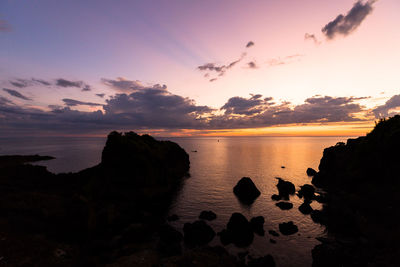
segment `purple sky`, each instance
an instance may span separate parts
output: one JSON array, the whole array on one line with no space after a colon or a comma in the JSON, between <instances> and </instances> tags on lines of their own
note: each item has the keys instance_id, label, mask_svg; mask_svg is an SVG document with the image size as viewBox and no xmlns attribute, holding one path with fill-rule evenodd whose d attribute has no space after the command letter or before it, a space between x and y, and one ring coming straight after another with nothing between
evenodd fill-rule
<instances>
[{"instance_id":1,"label":"purple sky","mask_svg":"<svg viewBox=\"0 0 400 267\"><path fill-rule=\"evenodd\" d=\"M359 127L359 131L342 132L358 134L370 126L374 119L399 112L400 26L400 0L365 1L340 0L336 1L297 0L267 1L90 1L16 1L6 0L0 2L0 135L27 134L102 134L112 130L139 130L164 134L203 133L208 130L230 132L244 129L263 135L278 126L303 127L310 124L321 128L336 125L349 125L347 129Z\"/></svg>"}]
</instances>

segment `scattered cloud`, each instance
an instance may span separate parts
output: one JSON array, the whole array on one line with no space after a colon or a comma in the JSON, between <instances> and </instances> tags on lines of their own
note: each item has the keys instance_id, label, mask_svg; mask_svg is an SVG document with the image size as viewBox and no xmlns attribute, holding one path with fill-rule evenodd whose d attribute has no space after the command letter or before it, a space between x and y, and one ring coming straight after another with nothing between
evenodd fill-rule
<instances>
[{"instance_id":1,"label":"scattered cloud","mask_svg":"<svg viewBox=\"0 0 400 267\"><path fill-rule=\"evenodd\" d=\"M16 81L9 81L10 83L11 84L16 87L20 88L24 88L30 85L30 80L18 79L14 80Z\"/></svg>"},{"instance_id":2,"label":"scattered cloud","mask_svg":"<svg viewBox=\"0 0 400 267\"><path fill-rule=\"evenodd\" d=\"M253 69L257 69L258 67L255 61L251 61L247 63L248 68Z\"/></svg>"},{"instance_id":3,"label":"scattered cloud","mask_svg":"<svg viewBox=\"0 0 400 267\"><path fill-rule=\"evenodd\" d=\"M267 61L267 64L270 66L277 66L292 63L296 61L298 61L305 55L299 54L293 54L295 55L291 55L283 57L272 58Z\"/></svg>"},{"instance_id":4,"label":"scattered cloud","mask_svg":"<svg viewBox=\"0 0 400 267\"><path fill-rule=\"evenodd\" d=\"M252 41L249 41L246 46L246 48L248 48L253 46L256 44Z\"/></svg>"},{"instance_id":5,"label":"scattered cloud","mask_svg":"<svg viewBox=\"0 0 400 267\"><path fill-rule=\"evenodd\" d=\"M318 45L321 44L321 43L314 34L305 33L304 39L307 40L311 40L315 43L314 44Z\"/></svg>"},{"instance_id":6,"label":"scattered cloud","mask_svg":"<svg viewBox=\"0 0 400 267\"><path fill-rule=\"evenodd\" d=\"M207 63L197 67L198 70L203 71L207 71L214 72L220 76L224 76L227 71L233 67L243 59L246 55L246 53L242 53L241 57L240 58L225 65L218 65L215 63ZM216 78L212 78L214 79L210 79L210 82L216 80ZM205 76L209 77L209 73L206 73Z\"/></svg>"},{"instance_id":7,"label":"scattered cloud","mask_svg":"<svg viewBox=\"0 0 400 267\"><path fill-rule=\"evenodd\" d=\"M82 81L71 81L64 79L60 78L56 80L56 85L62 87L73 87L82 88L80 87L84 84L83 83Z\"/></svg>"},{"instance_id":8,"label":"scattered cloud","mask_svg":"<svg viewBox=\"0 0 400 267\"><path fill-rule=\"evenodd\" d=\"M346 36L350 34L356 30L361 24L364 20L373 10L373 4L378 0L369 0L364 3L360 0L353 5L350 11L348 11L346 15L341 14L337 16L334 20L325 25L321 30L328 39L334 39L337 35L341 35Z\"/></svg>"},{"instance_id":9,"label":"scattered cloud","mask_svg":"<svg viewBox=\"0 0 400 267\"><path fill-rule=\"evenodd\" d=\"M91 91L91 89L90 85L86 85L88 84L84 85L84 87L80 90L83 92Z\"/></svg>"},{"instance_id":10,"label":"scattered cloud","mask_svg":"<svg viewBox=\"0 0 400 267\"><path fill-rule=\"evenodd\" d=\"M62 99L62 100L66 106L71 106L69 107L81 105L90 106L103 106L103 104L94 103L90 102L84 102L77 100L66 98Z\"/></svg>"},{"instance_id":11,"label":"scattered cloud","mask_svg":"<svg viewBox=\"0 0 400 267\"><path fill-rule=\"evenodd\" d=\"M3 88L3 90L12 96L25 100L33 100L30 98L25 96L19 92L15 90L11 89Z\"/></svg>"},{"instance_id":12,"label":"scattered cloud","mask_svg":"<svg viewBox=\"0 0 400 267\"><path fill-rule=\"evenodd\" d=\"M129 93L147 88L146 86L142 84L143 83L138 80L130 80L122 77L118 77L115 79L110 79L102 78L101 81L106 85L115 90L119 92L125 93ZM161 89L165 90L167 87L164 85L156 84L152 86L150 86L156 89Z\"/></svg>"},{"instance_id":13,"label":"scattered cloud","mask_svg":"<svg viewBox=\"0 0 400 267\"><path fill-rule=\"evenodd\" d=\"M377 107L373 110L373 112L376 118L380 118L385 117L392 116L399 113L399 111L396 112L395 109L400 108L400 95L394 95L384 104Z\"/></svg>"},{"instance_id":14,"label":"scattered cloud","mask_svg":"<svg viewBox=\"0 0 400 267\"><path fill-rule=\"evenodd\" d=\"M103 93L100 93L98 94L95 95L99 97L102 98L106 95Z\"/></svg>"},{"instance_id":15,"label":"scattered cloud","mask_svg":"<svg viewBox=\"0 0 400 267\"><path fill-rule=\"evenodd\" d=\"M39 84L47 86L50 86L51 84L50 82L40 79L31 78L33 79L31 80Z\"/></svg>"}]
</instances>

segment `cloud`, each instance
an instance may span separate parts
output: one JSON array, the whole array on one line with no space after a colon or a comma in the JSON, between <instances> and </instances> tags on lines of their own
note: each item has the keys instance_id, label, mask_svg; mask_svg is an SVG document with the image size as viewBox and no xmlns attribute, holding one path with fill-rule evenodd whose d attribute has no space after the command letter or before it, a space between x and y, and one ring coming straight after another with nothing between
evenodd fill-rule
<instances>
[{"instance_id":1,"label":"cloud","mask_svg":"<svg viewBox=\"0 0 400 267\"><path fill-rule=\"evenodd\" d=\"M257 64L253 61L249 62L247 64L249 68L253 69L257 69L258 68Z\"/></svg>"},{"instance_id":2,"label":"cloud","mask_svg":"<svg viewBox=\"0 0 400 267\"><path fill-rule=\"evenodd\" d=\"M32 99L25 96L18 92L18 91L10 89L4 88L3 89L4 91L13 96L24 100L32 100Z\"/></svg>"},{"instance_id":3,"label":"cloud","mask_svg":"<svg viewBox=\"0 0 400 267\"><path fill-rule=\"evenodd\" d=\"M125 78L121 77L117 77L116 79L107 79L103 78L101 79L104 84L118 91L123 92L131 92L135 90L139 90L145 88L145 87L140 81L136 80L129 80Z\"/></svg>"},{"instance_id":4,"label":"cloud","mask_svg":"<svg viewBox=\"0 0 400 267\"><path fill-rule=\"evenodd\" d=\"M47 81L40 79L31 78L33 79L31 80L42 85L48 86L52 84L51 83Z\"/></svg>"},{"instance_id":5,"label":"cloud","mask_svg":"<svg viewBox=\"0 0 400 267\"><path fill-rule=\"evenodd\" d=\"M334 39L337 35L341 35L346 36L350 34L358 28L362 22L373 10L373 5L377 0L369 0L364 3L360 0L353 5L350 11L345 15L341 14L337 16L334 20L325 25L321 30L328 39Z\"/></svg>"},{"instance_id":6,"label":"cloud","mask_svg":"<svg viewBox=\"0 0 400 267\"><path fill-rule=\"evenodd\" d=\"M203 71L208 71L215 72L219 75L217 76L224 76L227 71L233 67L243 59L246 55L246 53L242 53L241 57L240 58L225 65L218 65L214 63L207 63L197 67L198 70ZM210 82L216 80L215 78L211 79L210 78ZM206 72L207 78L208 76Z\"/></svg>"},{"instance_id":7,"label":"cloud","mask_svg":"<svg viewBox=\"0 0 400 267\"><path fill-rule=\"evenodd\" d=\"M11 31L11 27L8 23L7 21L0 19L0 32L6 32Z\"/></svg>"},{"instance_id":8,"label":"cloud","mask_svg":"<svg viewBox=\"0 0 400 267\"><path fill-rule=\"evenodd\" d=\"M313 34L305 33L304 39L307 40L311 40L315 43L314 44L318 45L321 44L320 40L319 42L316 36L314 35L316 34Z\"/></svg>"},{"instance_id":9,"label":"cloud","mask_svg":"<svg viewBox=\"0 0 400 267\"><path fill-rule=\"evenodd\" d=\"M277 66L292 63L296 61L300 61L300 59L305 55L299 54L294 54L292 55L287 56L280 58L282 57L272 58L267 61L267 64L272 67L273 66Z\"/></svg>"},{"instance_id":10,"label":"cloud","mask_svg":"<svg viewBox=\"0 0 400 267\"><path fill-rule=\"evenodd\" d=\"M86 85L88 84L84 85L84 86L81 91L84 92L91 91L91 89L90 85Z\"/></svg>"},{"instance_id":11,"label":"cloud","mask_svg":"<svg viewBox=\"0 0 400 267\"><path fill-rule=\"evenodd\" d=\"M376 107L373 111L374 114L376 118L381 118L391 116L398 113L393 110L400 107L400 95L394 95L383 105Z\"/></svg>"},{"instance_id":12,"label":"cloud","mask_svg":"<svg viewBox=\"0 0 400 267\"><path fill-rule=\"evenodd\" d=\"M117 93L106 99L104 104L88 102L68 98L62 99L64 106L54 105L49 105L50 112L25 105L17 105L6 98L0 96L0 131L2 135L17 133L25 134L30 133L53 132L62 134L71 133L96 133L117 130L163 129L166 131L187 129L210 130L252 128L294 124L344 122L364 121L362 114L368 116L370 111L358 102L365 98L347 97L315 96L308 98L301 104L293 104L287 101L276 101L270 97L259 94L252 94L248 97L234 96L230 98L219 108L212 108L208 106L199 105L192 99L171 93L166 86L153 85L137 87L134 91L131 87L124 87L125 91L129 89L131 93ZM73 109L79 106L99 107L97 111L82 111ZM386 108L396 106L395 99L387 102Z\"/></svg>"},{"instance_id":13,"label":"cloud","mask_svg":"<svg viewBox=\"0 0 400 267\"><path fill-rule=\"evenodd\" d=\"M106 95L103 93L100 93L98 94L95 95L99 97L102 98Z\"/></svg>"},{"instance_id":14,"label":"cloud","mask_svg":"<svg viewBox=\"0 0 400 267\"><path fill-rule=\"evenodd\" d=\"M246 46L246 48L248 48L253 46L256 44L252 41L249 41Z\"/></svg>"},{"instance_id":15,"label":"cloud","mask_svg":"<svg viewBox=\"0 0 400 267\"><path fill-rule=\"evenodd\" d=\"M70 106L86 105L87 106L102 106L103 104L94 103L88 102L84 102L77 100L66 98L62 99L62 101L63 101L65 105Z\"/></svg>"},{"instance_id":16,"label":"cloud","mask_svg":"<svg viewBox=\"0 0 400 267\"><path fill-rule=\"evenodd\" d=\"M82 88L80 87L84 84L83 83L82 81L71 81L64 79L60 78L56 80L56 85L62 87L73 87Z\"/></svg>"}]
</instances>

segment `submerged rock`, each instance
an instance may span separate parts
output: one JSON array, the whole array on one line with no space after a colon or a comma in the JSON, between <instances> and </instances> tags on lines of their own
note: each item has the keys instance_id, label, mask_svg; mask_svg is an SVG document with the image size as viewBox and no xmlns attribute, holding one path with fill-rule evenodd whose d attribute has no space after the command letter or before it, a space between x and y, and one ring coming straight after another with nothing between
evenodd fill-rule
<instances>
[{"instance_id":1,"label":"submerged rock","mask_svg":"<svg viewBox=\"0 0 400 267\"><path fill-rule=\"evenodd\" d=\"M202 211L199 216L199 219L207 220L209 221L214 220L218 217L217 216L214 212L210 211Z\"/></svg>"},{"instance_id":2,"label":"submerged rock","mask_svg":"<svg viewBox=\"0 0 400 267\"><path fill-rule=\"evenodd\" d=\"M196 221L192 223L185 223L183 228L184 234L184 239L185 243L189 246L199 246L208 244L215 236L216 235L213 229L203 221L201 219L200 221Z\"/></svg>"},{"instance_id":3,"label":"submerged rock","mask_svg":"<svg viewBox=\"0 0 400 267\"><path fill-rule=\"evenodd\" d=\"M270 235L277 237L279 236L279 233L273 230L270 230L268 231Z\"/></svg>"},{"instance_id":4,"label":"submerged rock","mask_svg":"<svg viewBox=\"0 0 400 267\"><path fill-rule=\"evenodd\" d=\"M293 208L293 204L289 202L277 202L279 203L274 204L282 210L288 210Z\"/></svg>"},{"instance_id":5,"label":"submerged rock","mask_svg":"<svg viewBox=\"0 0 400 267\"><path fill-rule=\"evenodd\" d=\"M271 199L277 201L281 200L282 198L282 197L276 194L275 194L271 196Z\"/></svg>"},{"instance_id":6,"label":"submerged rock","mask_svg":"<svg viewBox=\"0 0 400 267\"><path fill-rule=\"evenodd\" d=\"M236 186L235 186L233 190L235 195L239 198L239 200L245 204L252 204L256 198L260 195L260 192L255 185L252 180L248 177L242 177L244 178L240 179Z\"/></svg>"},{"instance_id":7,"label":"submerged rock","mask_svg":"<svg viewBox=\"0 0 400 267\"><path fill-rule=\"evenodd\" d=\"M284 235L291 235L298 232L298 228L292 221L288 221L290 222L284 223L279 224L279 228L280 232Z\"/></svg>"},{"instance_id":8,"label":"submerged rock","mask_svg":"<svg viewBox=\"0 0 400 267\"><path fill-rule=\"evenodd\" d=\"M256 216L258 217L253 217L250 221L251 229L252 227L253 232L261 236L264 236L265 232L264 228L263 227L265 221L263 216Z\"/></svg>"}]
</instances>

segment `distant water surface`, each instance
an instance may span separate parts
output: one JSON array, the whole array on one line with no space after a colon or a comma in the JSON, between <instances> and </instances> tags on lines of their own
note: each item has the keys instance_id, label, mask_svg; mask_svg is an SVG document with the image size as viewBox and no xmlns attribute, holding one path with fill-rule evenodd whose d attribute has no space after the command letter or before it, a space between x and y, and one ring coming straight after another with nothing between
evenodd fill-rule
<instances>
[{"instance_id":1,"label":"distant water surface","mask_svg":"<svg viewBox=\"0 0 400 267\"><path fill-rule=\"evenodd\" d=\"M248 249L238 249L231 245L227 246L228 250L234 253L248 250L252 256L262 256L266 254L272 254L278 266L311 266L311 250L319 242L314 238L323 235L325 229L317 224L313 223L310 217L302 214L298 211L298 206L303 202L296 196L292 196L290 200L294 205L293 209L286 211L280 210L271 199L271 195L277 193L275 177L280 177L295 184L297 190L301 185L312 182L305 172L308 167L317 169L324 148L334 145L338 142L345 141L347 137L192 137L188 138L168 138L182 146L189 153L191 165L190 170L191 177L186 179L171 208L170 214L177 214L181 219L171 224L182 230L183 223L195 221L202 210L213 210L217 215L217 220L208 223L218 232L224 228L233 212L241 212L249 219L254 216L264 216L266 234L263 238L256 235L253 243ZM55 156L55 160L41 162L38 164L47 166L50 171L57 173L61 172L78 171L98 164L101 159L101 152L105 143L106 138L60 138L35 138L29 139L7 138L0 138L0 155L13 154L37 154ZM234 195L232 189L239 179L245 176L250 177L254 182L261 192L260 196L250 207L240 204ZM275 237L268 235L268 229L279 232L278 223L292 221L299 227L299 232L293 235ZM217 236L212 242L212 246L220 243ZM270 238L276 240L277 244L270 244ZM320 208L319 204L313 202L312 207Z\"/></svg>"}]
</instances>

